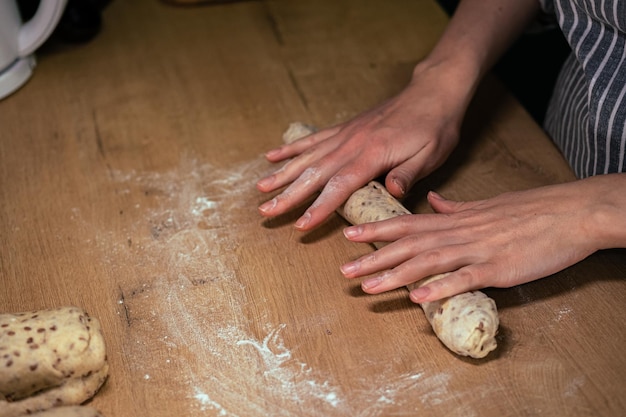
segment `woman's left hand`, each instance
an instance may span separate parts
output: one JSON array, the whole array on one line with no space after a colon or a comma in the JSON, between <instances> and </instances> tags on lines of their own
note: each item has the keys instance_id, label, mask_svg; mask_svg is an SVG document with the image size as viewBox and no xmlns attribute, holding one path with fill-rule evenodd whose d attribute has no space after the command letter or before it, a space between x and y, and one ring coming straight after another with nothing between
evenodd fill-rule
<instances>
[{"instance_id":1,"label":"woman's left hand","mask_svg":"<svg viewBox=\"0 0 626 417\"><path fill-rule=\"evenodd\" d=\"M599 249L623 244L623 237L617 236L610 230L620 226L611 223L610 219L623 219L624 206L616 205L609 197L623 191L626 184L624 174L601 176L575 182L504 194L483 201L457 202L447 200L431 192L427 197L436 214L406 215L383 221L345 228L344 234L349 240L357 242L393 242L380 249L342 266L342 273L348 278L356 278L376 274L362 282L364 292L374 294L402 287L434 274L451 272L448 276L412 291L411 298L414 302L432 301L472 290L488 287L510 287L550 275L578 262Z\"/></svg>"}]
</instances>

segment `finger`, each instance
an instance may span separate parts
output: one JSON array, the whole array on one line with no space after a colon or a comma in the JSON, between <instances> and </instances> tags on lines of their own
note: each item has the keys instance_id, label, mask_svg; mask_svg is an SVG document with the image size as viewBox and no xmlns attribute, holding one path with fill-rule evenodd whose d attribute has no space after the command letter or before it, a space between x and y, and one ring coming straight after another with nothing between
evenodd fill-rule
<instances>
[{"instance_id":1,"label":"finger","mask_svg":"<svg viewBox=\"0 0 626 417\"><path fill-rule=\"evenodd\" d=\"M285 163L280 169L274 171L273 173L262 178L256 183L256 187L259 191L264 192L270 192L275 190L281 187L284 182L285 184L286 178L282 173L286 170L288 165L294 162L294 160L290 160Z\"/></svg>"},{"instance_id":2,"label":"finger","mask_svg":"<svg viewBox=\"0 0 626 417\"><path fill-rule=\"evenodd\" d=\"M490 286L494 279L494 268L489 264L473 264L459 269L438 280L429 283L415 289L410 292L410 299L415 303L431 302L466 292L481 289Z\"/></svg>"},{"instance_id":3,"label":"finger","mask_svg":"<svg viewBox=\"0 0 626 417\"><path fill-rule=\"evenodd\" d=\"M349 198L351 194L373 178L373 176L366 171L359 174L351 173L356 169L351 165L349 165L336 175L329 179L319 196L305 212L301 218L296 221L295 227L300 230L310 230L323 222L323 221Z\"/></svg>"},{"instance_id":4,"label":"finger","mask_svg":"<svg viewBox=\"0 0 626 417\"><path fill-rule=\"evenodd\" d=\"M372 294L376 294L399 288L418 281L425 277L450 271L454 271L464 266L476 262L471 253L466 250L465 245L453 245L443 248L426 251L401 264L395 268L384 272L376 276L367 279L362 282L362 289L367 293Z\"/></svg>"},{"instance_id":5,"label":"finger","mask_svg":"<svg viewBox=\"0 0 626 417\"><path fill-rule=\"evenodd\" d=\"M266 159L272 162L278 162L293 157L302 153L306 150L324 141L330 137L336 135L340 129L338 126L322 130L301 138L291 143L282 145L280 147L269 150L265 155Z\"/></svg>"},{"instance_id":6,"label":"finger","mask_svg":"<svg viewBox=\"0 0 626 417\"><path fill-rule=\"evenodd\" d=\"M430 191L427 195L427 199L431 207L436 213L445 214L450 214L455 213L475 207L483 202L481 201L477 201L465 202L455 201L446 199L442 196L434 191Z\"/></svg>"},{"instance_id":7,"label":"finger","mask_svg":"<svg viewBox=\"0 0 626 417\"><path fill-rule=\"evenodd\" d=\"M373 178L378 174L373 165L364 164L356 153L343 145L339 146L333 141L322 142L322 144L291 161L283 169L276 172L271 178L274 182L270 187L275 188L284 183L288 183L295 174L297 177L288 188L275 198L259 207L261 214L267 216L274 216L282 213L302 202L321 189L323 191L311 206L296 223L295 227L301 230L309 230L322 222L334 211L355 191ZM309 164L309 159L315 160L314 153L320 153L324 155L313 164ZM330 152L336 148L340 149L335 152ZM299 174L301 167L303 171Z\"/></svg>"},{"instance_id":8,"label":"finger","mask_svg":"<svg viewBox=\"0 0 626 417\"><path fill-rule=\"evenodd\" d=\"M308 168L316 169L317 166L325 166L326 170L334 170L336 166L340 166L343 162L340 158L347 158L341 155L335 159L337 165L333 165L331 158L325 156L330 154L337 147L336 143L329 141L322 141L318 146L310 148L303 153L285 163L282 167L275 171L270 175L263 178L257 182L256 187L263 192L270 192L282 187L292 182L302 175Z\"/></svg>"},{"instance_id":9,"label":"finger","mask_svg":"<svg viewBox=\"0 0 626 417\"><path fill-rule=\"evenodd\" d=\"M319 169L311 167L306 169L293 183L282 192L269 201L261 205L258 209L261 215L268 217L282 214L301 203L320 189L322 185L326 180L322 173Z\"/></svg>"},{"instance_id":10,"label":"finger","mask_svg":"<svg viewBox=\"0 0 626 417\"><path fill-rule=\"evenodd\" d=\"M420 235L431 232L439 231L441 232L449 230L455 227L456 223L446 216L442 216L438 214L408 214L385 220L348 227L344 229L344 235L349 241L366 243L395 241L413 234Z\"/></svg>"},{"instance_id":11,"label":"finger","mask_svg":"<svg viewBox=\"0 0 626 417\"><path fill-rule=\"evenodd\" d=\"M403 162L396 165L388 174L385 181L385 184L390 193L396 197L403 197L410 188L420 179L424 177L440 166L445 160L449 153L449 151L442 153L441 149L444 145L437 141L429 141L411 157Z\"/></svg>"},{"instance_id":12,"label":"finger","mask_svg":"<svg viewBox=\"0 0 626 417\"><path fill-rule=\"evenodd\" d=\"M406 245L398 244L390 244L351 262L345 264L340 267L342 274L347 278L357 278L389 269L406 261L412 256Z\"/></svg>"},{"instance_id":13,"label":"finger","mask_svg":"<svg viewBox=\"0 0 626 417\"><path fill-rule=\"evenodd\" d=\"M434 191L430 191L427 195L427 199L432 209L437 213L450 214L458 211L462 203L457 202L445 199L444 197Z\"/></svg>"},{"instance_id":14,"label":"finger","mask_svg":"<svg viewBox=\"0 0 626 417\"><path fill-rule=\"evenodd\" d=\"M416 155L392 169L387 175L385 181L385 185L388 191L395 197L400 198L404 197L406 193L413 185L416 181L426 174L425 170L425 166L429 156L423 147Z\"/></svg>"},{"instance_id":15,"label":"finger","mask_svg":"<svg viewBox=\"0 0 626 417\"><path fill-rule=\"evenodd\" d=\"M309 230L321 223L356 191L381 173L381 168L375 164L369 163L371 158L363 156L363 149L357 147L351 142L347 142L340 145L334 153L330 153L320 162L320 166L331 167L339 167L335 175L330 178L324 186L320 195L299 220L294 224L300 230Z\"/></svg>"},{"instance_id":16,"label":"finger","mask_svg":"<svg viewBox=\"0 0 626 417\"><path fill-rule=\"evenodd\" d=\"M356 278L368 275L392 268L405 262L434 247L439 247L457 245L462 243L458 235L454 234L428 234L426 235L411 235L397 240L373 252L341 266L340 269L346 278Z\"/></svg>"}]
</instances>

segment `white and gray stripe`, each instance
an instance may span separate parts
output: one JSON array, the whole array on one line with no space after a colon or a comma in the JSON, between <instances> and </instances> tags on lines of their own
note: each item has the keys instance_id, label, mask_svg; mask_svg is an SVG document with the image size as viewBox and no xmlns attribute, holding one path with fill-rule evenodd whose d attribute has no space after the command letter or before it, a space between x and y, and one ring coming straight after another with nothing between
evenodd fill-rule
<instances>
[{"instance_id":1,"label":"white and gray stripe","mask_svg":"<svg viewBox=\"0 0 626 417\"><path fill-rule=\"evenodd\" d=\"M563 65L545 120L545 127L572 167L579 178L600 174L626 172L626 0L540 0L545 11L555 11L560 26L572 49L572 54Z\"/></svg>"}]
</instances>

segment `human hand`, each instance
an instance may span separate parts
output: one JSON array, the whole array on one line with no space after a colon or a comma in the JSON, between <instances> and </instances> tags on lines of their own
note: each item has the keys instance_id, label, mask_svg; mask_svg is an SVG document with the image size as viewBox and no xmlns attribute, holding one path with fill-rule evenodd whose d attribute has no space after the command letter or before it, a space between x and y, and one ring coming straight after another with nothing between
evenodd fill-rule
<instances>
[{"instance_id":1,"label":"human hand","mask_svg":"<svg viewBox=\"0 0 626 417\"><path fill-rule=\"evenodd\" d=\"M442 70L416 69L413 81L403 91L393 98L345 123L315 133L295 142L267 152L266 157L270 162L278 162L293 158L281 168L258 182L257 187L260 191L271 192L288 185L284 191L258 208L263 216L276 216L293 208L320 190L321 194L294 225L301 230L309 230L320 224L356 190L374 178L387 172L385 186L395 197L400 197L420 178L426 175L443 163L458 141L459 129L467 103L469 92L455 88Z\"/></svg>"},{"instance_id":2,"label":"human hand","mask_svg":"<svg viewBox=\"0 0 626 417\"><path fill-rule=\"evenodd\" d=\"M434 193L429 193L428 200L436 214L406 215L383 221L345 228L344 234L349 240L357 242L393 242L340 268L346 277L355 278L378 274L362 282L364 292L374 294L402 287L431 275L453 271L448 276L411 291L410 297L415 302L431 301L486 287L510 287L550 275L578 262L599 249L624 245L624 236L616 236L611 230L623 222L625 176L621 174L595 178L519 192L507 193L487 200L468 202L457 202L446 200ZM614 204L620 198L622 203Z\"/></svg>"}]
</instances>

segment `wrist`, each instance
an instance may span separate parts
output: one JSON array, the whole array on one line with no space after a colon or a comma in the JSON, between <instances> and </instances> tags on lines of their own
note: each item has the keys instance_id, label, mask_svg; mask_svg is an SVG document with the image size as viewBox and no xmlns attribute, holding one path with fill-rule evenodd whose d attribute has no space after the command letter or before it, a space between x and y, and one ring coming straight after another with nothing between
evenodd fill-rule
<instances>
[{"instance_id":1,"label":"wrist","mask_svg":"<svg viewBox=\"0 0 626 417\"><path fill-rule=\"evenodd\" d=\"M597 249L622 248L626 248L626 173L616 174L600 175L584 180L597 187L598 192L595 203L596 206L591 217L591 226L595 231L597 238Z\"/></svg>"},{"instance_id":2,"label":"wrist","mask_svg":"<svg viewBox=\"0 0 626 417\"><path fill-rule=\"evenodd\" d=\"M412 77L407 90L414 91L414 96L419 100L427 100L432 109L433 113L441 115L442 121L453 124L455 128L459 129L466 111L477 88L479 79L468 66L460 66L458 62L442 61L429 57L417 64L413 71Z\"/></svg>"},{"instance_id":3,"label":"wrist","mask_svg":"<svg viewBox=\"0 0 626 417\"><path fill-rule=\"evenodd\" d=\"M418 79L428 77L436 86L444 91L456 92L457 95L464 98L472 96L480 82L482 75L479 68L469 59L463 59L462 57L442 56L429 55L415 66L412 76L412 82Z\"/></svg>"}]
</instances>

